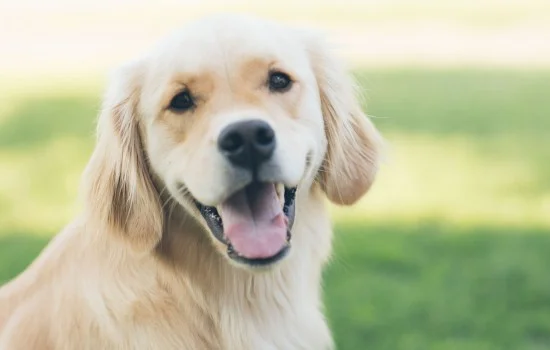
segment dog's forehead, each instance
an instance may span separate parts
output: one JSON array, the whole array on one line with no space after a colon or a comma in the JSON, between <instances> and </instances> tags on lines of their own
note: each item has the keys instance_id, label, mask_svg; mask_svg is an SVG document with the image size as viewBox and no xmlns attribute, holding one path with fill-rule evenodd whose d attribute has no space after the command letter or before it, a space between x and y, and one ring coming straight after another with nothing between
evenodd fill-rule
<instances>
[{"instance_id":1,"label":"dog's forehead","mask_svg":"<svg viewBox=\"0 0 550 350\"><path fill-rule=\"evenodd\" d=\"M239 69L244 61L258 60L278 62L284 66L293 66L297 69L304 69L303 65L307 64L306 53L302 43L292 30L286 26L259 19L242 16L224 16L208 18L189 24L173 34L162 43L156 53L157 62L163 62L159 68L180 72L187 72L222 71L230 69Z\"/></svg>"}]
</instances>

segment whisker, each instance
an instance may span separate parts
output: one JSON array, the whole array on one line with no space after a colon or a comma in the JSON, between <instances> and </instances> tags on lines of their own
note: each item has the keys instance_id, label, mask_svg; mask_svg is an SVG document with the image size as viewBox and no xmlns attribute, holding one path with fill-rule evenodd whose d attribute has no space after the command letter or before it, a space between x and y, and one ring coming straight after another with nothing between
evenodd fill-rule
<instances>
[{"instance_id":1,"label":"whisker","mask_svg":"<svg viewBox=\"0 0 550 350\"><path fill-rule=\"evenodd\" d=\"M172 221L171 220L171 218L173 214L173 212L177 205L177 202L176 201L172 201L172 204L168 212L168 222Z\"/></svg>"}]
</instances>

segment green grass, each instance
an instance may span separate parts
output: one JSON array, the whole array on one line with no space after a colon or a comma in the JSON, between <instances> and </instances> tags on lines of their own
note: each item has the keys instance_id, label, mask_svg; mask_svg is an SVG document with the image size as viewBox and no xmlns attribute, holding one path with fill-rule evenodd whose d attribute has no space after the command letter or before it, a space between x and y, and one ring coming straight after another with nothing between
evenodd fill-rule
<instances>
[{"instance_id":1,"label":"green grass","mask_svg":"<svg viewBox=\"0 0 550 350\"><path fill-rule=\"evenodd\" d=\"M353 208L333 208L336 221L335 256L326 272L325 295L328 316L340 349L437 350L550 349L550 281L547 270L550 265L550 190L550 71L532 70L433 70L403 69L362 71L357 76L365 91L369 112L389 142L388 156L376 184L367 197ZM0 283L14 277L36 256L52 234L58 231L79 209L77 194L80 175L93 147L94 120L99 104L100 90L94 85L85 89L8 92L0 109Z\"/></svg>"},{"instance_id":2,"label":"green grass","mask_svg":"<svg viewBox=\"0 0 550 350\"><path fill-rule=\"evenodd\" d=\"M371 349L473 349L548 349L550 345L550 280L545 277L550 258L550 236L542 230L525 230L482 228L472 230L451 228L445 225L430 223L416 226L404 225L339 225L335 261L327 272L326 293L329 315L337 340L342 349L363 349L367 343Z\"/></svg>"}]
</instances>

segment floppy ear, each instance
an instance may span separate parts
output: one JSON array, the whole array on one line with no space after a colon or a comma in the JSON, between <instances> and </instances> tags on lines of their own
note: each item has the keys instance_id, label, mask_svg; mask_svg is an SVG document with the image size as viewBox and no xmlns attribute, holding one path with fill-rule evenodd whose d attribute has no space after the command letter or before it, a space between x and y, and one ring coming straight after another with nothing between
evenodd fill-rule
<instances>
[{"instance_id":1,"label":"floppy ear","mask_svg":"<svg viewBox=\"0 0 550 350\"><path fill-rule=\"evenodd\" d=\"M318 86L328 145L323 165L319 174L319 181L328 198L336 204L351 205L359 199L370 189L378 170L382 139L379 133L368 117L363 112L357 97L355 83L338 60L333 56L323 42L315 37L309 37L310 56Z\"/></svg>"},{"instance_id":2,"label":"floppy ear","mask_svg":"<svg viewBox=\"0 0 550 350\"><path fill-rule=\"evenodd\" d=\"M136 251L152 250L160 240L162 232L162 214L159 196L151 178L148 163L143 148L137 110L139 96L140 64L134 63L117 71L107 91L98 123L98 134L96 147L85 172L85 203L94 223L99 223L100 228L111 232L127 240Z\"/></svg>"}]
</instances>

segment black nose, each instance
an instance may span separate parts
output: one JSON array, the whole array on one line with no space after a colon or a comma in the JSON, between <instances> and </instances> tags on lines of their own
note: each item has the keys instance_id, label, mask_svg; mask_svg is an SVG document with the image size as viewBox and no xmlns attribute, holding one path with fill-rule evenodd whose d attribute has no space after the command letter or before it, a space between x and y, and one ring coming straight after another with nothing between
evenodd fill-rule
<instances>
[{"instance_id":1,"label":"black nose","mask_svg":"<svg viewBox=\"0 0 550 350\"><path fill-rule=\"evenodd\" d=\"M221 133L218 139L218 146L221 152L234 164L241 167L253 170L261 163L269 159L272 155L275 148L276 142L274 131L266 122L259 120L246 120L248 121L236 122L226 127Z\"/></svg>"}]
</instances>

